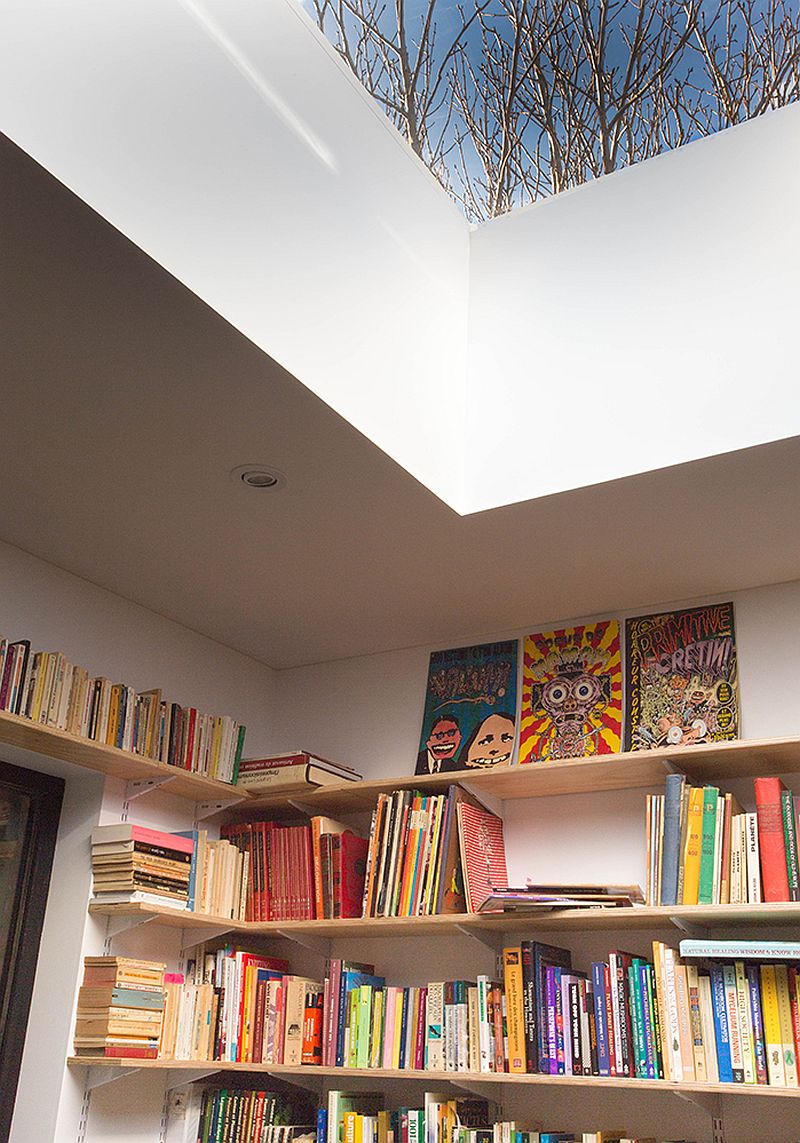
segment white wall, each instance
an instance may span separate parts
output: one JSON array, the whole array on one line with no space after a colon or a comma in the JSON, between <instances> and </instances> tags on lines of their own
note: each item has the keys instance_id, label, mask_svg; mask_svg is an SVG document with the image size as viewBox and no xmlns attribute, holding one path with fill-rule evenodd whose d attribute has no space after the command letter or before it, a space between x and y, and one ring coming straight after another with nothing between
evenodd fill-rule
<instances>
[{"instance_id":1,"label":"white wall","mask_svg":"<svg viewBox=\"0 0 800 1143\"><path fill-rule=\"evenodd\" d=\"M73 0L29 0L6 11L0 58L0 129L186 285L440 496L457 499L459 476L451 451L435 447L443 416L454 439L461 439L467 315L468 228L462 217L293 0Z\"/></svg>"},{"instance_id":2,"label":"white wall","mask_svg":"<svg viewBox=\"0 0 800 1143\"><path fill-rule=\"evenodd\" d=\"M35 649L61 650L75 663L141 689L159 685L170 699L216 713L232 715L248 725L247 747L253 754L270 748L273 730L275 674L270 668L12 547L0 543L0 632L8 638L30 638ZM82 956L101 953L104 925L87 919L86 906L90 895L89 834L99 820L118 820L124 784L83 770L4 745L0 755L5 761L65 777L66 786L10 1143L75 1143L85 1077L65 1070L64 1060L71 1052L75 998ZM101 1095L94 1096L86 1141L102 1143L113 1127L129 1117L142 1131L125 1136L135 1143L153 1143L158 1137L164 1086L157 1084L116 1089L103 1117ZM193 807L182 799L155 794L135 802L135 819L155 826L185 828ZM175 936L164 930L148 933L148 941L137 945L138 933L118 940L113 951L175 960Z\"/></svg>"},{"instance_id":3,"label":"white wall","mask_svg":"<svg viewBox=\"0 0 800 1143\"><path fill-rule=\"evenodd\" d=\"M467 457L480 458L491 441L491 463L467 462L463 500L475 511L794 435L800 431L800 395L793 330L800 303L796 266L800 257L800 105L796 104L485 224L472 235L467 403L468 421Z\"/></svg>"}]
</instances>

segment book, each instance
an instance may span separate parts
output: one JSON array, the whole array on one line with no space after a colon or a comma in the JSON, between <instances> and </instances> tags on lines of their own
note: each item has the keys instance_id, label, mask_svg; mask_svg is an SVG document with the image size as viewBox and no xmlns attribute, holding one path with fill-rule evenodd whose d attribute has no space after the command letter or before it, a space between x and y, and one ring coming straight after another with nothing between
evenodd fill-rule
<instances>
[{"instance_id":1,"label":"book","mask_svg":"<svg viewBox=\"0 0 800 1143\"><path fill-rule=\"evenodd\" d=\"M351 772L345 773L320 766L313 762L300 762L255 770L245 770L240 766L236 785L250 791L271 791L283 793L307 787L336 785L344 781L359 781L360 775Z\"/></svg>"},{"instance_id":2,"label":"book","mask_svg":"<svg viewBox=\"0 0 800 1143\"><path fill-rule=\"evenodd\" d=\"M626 750L644 750L663 746L684 747L695 744L736 739L739 732L738 679L733 604L729 602L629 618L626 622L626 678L627 710L625 732Z\"/></svg>"},{"instance_id":3,"label":"book","mask_svg":"<svg viewBox=\"0 0 800 1143\"><path fill-rule=\"evenodd\" d=\"M424 774L507 765L512 762L516 731L516 686L518 645L515 640L433 652L430 657L421 735L415 773Z\"/></svg>"},{"instance_id":4,"label":"book","mask_svg":"<svg viewBox=\"0 0 800 1143\"><path fill-rule=\"evenodd\" d=\"M525 764L553 759L617 753L620 749L622 718L622 671L619 624L614 618L591 624L534 633L524 638L519 762Z\"/></svg>"},{"instance_id":5,"label":"book","mask_svg":"<svg viewBox=\"0 0 800 1143\"><path fill-rule=\"evenodd\" d=\"M783 820L782 799L783 784L778 777L756 777L754 781L763 896L765 902L790 901L790 896Z\"/></svg>"},{"instance_id":6,"label":"book","mask_svg":"<svg viewBox=\"0 0 800 1143\"><path fill-rule=\"evenodd\" d=\"M495 887L507 885L508 878L506 862L502 819L489 811L461 800L457 806L459 839L467 908L469 913L477 913L481 903Z\"/></svg>"}]
</instances>

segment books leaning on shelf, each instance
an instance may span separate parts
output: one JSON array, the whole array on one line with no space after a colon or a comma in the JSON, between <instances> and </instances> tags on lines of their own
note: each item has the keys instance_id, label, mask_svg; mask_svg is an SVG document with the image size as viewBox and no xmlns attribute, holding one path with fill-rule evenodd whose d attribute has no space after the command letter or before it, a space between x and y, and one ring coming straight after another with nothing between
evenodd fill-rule
<instances>
[{"instance_id":1,"label":"books leaning on shelf","mask_svg":"<svg viewBox=\"0 0 800 1143\"><path fill-rule=\"evenodd\" d=\"M649 904L755 904L763 902L800 901L800 865L797 840L800 829L800 801L776 777L758 777L754 780L756 812L744 812L734 794L722 793L716 786L691 787L679 773L667 776L665 795L647 795L647 900Z\"/></svg>"},{"instance_id":2,"label":"books leaning on shelf","mask_svg":"<svg viewBox=\"0 0 800 1143\"><path fill-rule=\"evenodd\" d=\"M92 678L86 669L72 664L61 652L32 652L29 640L10 641L0 637L0 709L50 727L228 783L235 782L244 743L245 728L229 716L215 716L162 700L161 690L155 689L137 693L132 687L100 677Z\"/></svg>"},{"instance_id":3,"label":"books leaning on shelf","mask_svg":"<svg viewBox=\"0 0 800 1143\"><path fill-rule=\"evenodd\" d=\"M467 912L465 886L471 889L473 910L481 899L481 885L486 886L487 855L497 882L507 883L504 850L496 848L502 844L502 821L487 811L461 787L451 785L446 793L431 794L405 789L379 795L371 823L362 914L366 917L418 916ZM465 835L469 854L477 854L474 844L477 828L491 833L491 847L483 846L482 859L475 865L472 882L466 879L463 870ZM463 817L462 810L469 807L470 815Z\"/></svg>"},{"instance_id":4,"label":"books leaning on shelf","mask_svg":"<svg viewBox=\"0 0 800 1143\"><path fill-rule=\"evenodd\" d=\"M306 751L298 750L286 753L242 760L238 770L237 784L251 791L281 794L297 791L317 786L338 784L343 782L360 780L362 776L350 767L328 761Z\"/></svg>"},{"instance_id":5,"label":"books leaning on shelf","mask_svg":"<svg viewBox=\"0 0 800 1143\"><path fill-rule=\"evenodd\" d=\"M238 1143L315 1143L316 1127L310 1125L312 1109L308 1100L299 1100L282 1092L226 1088L209 1089L203 1092L197 1112L192 1135L186 1134L184 1138L203 1143L215 1143L223 1139Z\"/></svg>"},{"instance_id":6,"label":"books leaning on shelf","mask_svg":"<svg viewBox=\"0 0 800 1143\"><path fill-rule=\"evenodd\" d=\"M76 1053L80 1055L146 1059L157 1058L164 1005L164 964L122 957L85 957L83 983L79 991L74 1042Z\"/></svg>"}]
</instances>

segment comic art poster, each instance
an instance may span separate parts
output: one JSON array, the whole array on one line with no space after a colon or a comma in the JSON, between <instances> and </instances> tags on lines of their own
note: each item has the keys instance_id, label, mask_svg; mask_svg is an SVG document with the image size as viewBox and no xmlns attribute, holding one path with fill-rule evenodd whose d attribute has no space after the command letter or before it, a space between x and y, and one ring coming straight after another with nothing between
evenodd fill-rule
<instances>
[{"instance_id":1,"label":"comic art poster","mask_svg":"<svg viewBox=\"0 0 800 1143\"><path fill-rule=\"evenodd\" d=\"M613 618L591 624L532 634L524 639L519 764L557 759L615 753L620 749L622 722L622 671L619 624Z\"/></svg>"},{"instance_id":2,"label":"comic art poster","mask_svg":"<svg viewBox=\"0 0 800 1143\"><path fill-rule=\"evenodd\" d=\"M626 742L629 749L640 750L666 746L682 746L735 739L739 732L739 705L733 603L727 602L667 613L631 618L626 623L628 713L626 723Z\"/></svg>"},{"instance_id":3,"label":"comic art poster","mask_svg":"<svg viewBox=\"0 0 800 1143\"><path fill-rule=\"evenodd\" d=\"M506 641L431 653L420 746L415 773L423 774L481 768L511 763L516 734L517 641Z\"/></svg>"}]
</instances>

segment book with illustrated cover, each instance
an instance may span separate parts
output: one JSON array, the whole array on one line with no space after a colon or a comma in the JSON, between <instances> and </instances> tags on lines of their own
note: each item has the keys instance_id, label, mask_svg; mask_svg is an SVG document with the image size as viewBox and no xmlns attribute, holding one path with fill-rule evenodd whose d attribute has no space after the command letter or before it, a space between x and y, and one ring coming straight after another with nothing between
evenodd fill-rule
<instances>
[{"instance_id":1,"label":"book with illustrated cover","mask_svg":"<svg viewBox=\"0 0 800 1143\"><path fill-rule=\"evenodd\" d=\"M513 640L434 652L430 658L421 738L415 773L425 774L508 765L512 761L516 729L517 665L518 643Z\"/></svg>"},{"instance_id":2,"label":"book with illustrated cover","mask_svg":"<svg viewBox=\"0 0 800 1143\"><path fill-rule=\"evenodd\" d=\"M622 720L622 672L619 625L613 618L595 623L531 634L524 639L519 764L563 758L617 753L620 749Z\"/></svg>"},{"instance_id":3,"label":"book with illustrated cover","mask_svg":"<svg viewBox=\"0 0 800 1143\"><path fill-rule=\"evenodd\" d=\"M727 602L682 610L631 618L626 621L626 684L627 694L626 749L643 750L666 746L678 747L737 739L739 732L739 701L733 603Z\"/></svg>"},{"instance_id":4,"label":"book with illustrated cover","mask_svg":"<svg viewBox=\"0 0 800 1143\"><path fill-rule=\"evenodd\" d=\"M462 864L467 911L471 913L477 913L481 904L493 890L508 886L508 880L502 819L484 808L462 801L457 808L461 860Z\"/></svg>"}]
</instances>

